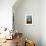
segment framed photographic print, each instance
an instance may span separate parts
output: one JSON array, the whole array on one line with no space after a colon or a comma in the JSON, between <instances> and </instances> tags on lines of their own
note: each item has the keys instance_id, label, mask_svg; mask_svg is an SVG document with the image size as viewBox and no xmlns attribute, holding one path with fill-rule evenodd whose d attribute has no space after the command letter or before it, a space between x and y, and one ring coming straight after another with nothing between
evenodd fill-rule
<instances>
[{"instance_id":1,"label":"framed photographic print","mask_svg":"<svg viewBox=\"0 0 46 46\"><path fill-rule=\"evenodd\" d=\"M25 24L28 25L32 25L33 24L33 20L32 15L29 15L25 16Z\"/></svg>"}]
</instances>

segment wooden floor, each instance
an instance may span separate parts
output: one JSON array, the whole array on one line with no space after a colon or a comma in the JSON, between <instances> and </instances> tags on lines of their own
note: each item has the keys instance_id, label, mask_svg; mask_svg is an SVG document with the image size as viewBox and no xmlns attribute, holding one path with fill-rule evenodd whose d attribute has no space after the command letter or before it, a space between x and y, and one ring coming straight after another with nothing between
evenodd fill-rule
<instances>
[{"instance_id":1,"label":"wooden floor","mask_svg":"<svg viewBox=\"0 0 46 46\"><path fill-rule=\"evenodd\" d=\"M0 46L16 46L16 39L11 39L13 40L7 40L4 42L2 43L4 44L0 44ZM20 46L24 46L24 44L22 42ZM17 46L18 46L18 45L17 44Z\"/></svg>"},{"instance_id":2,"label":"wooden floor","mask_svg":"<svg viewBox=\"0 0 46 46\"><path fill-rule=\"evenodd\" d=\"M16 46L15 41L15 39L11 40L6 40L6 42L2 43L0 46Z\"/></svg>"},{"instance_id":3,"label":"wooden floor","mask_svg":"<svg viewBox=\"0 0 46 46\"><path fill-rule=\"evenodd\" d=\"M12 37L13 39L12 40L0 39L0 42L6 40L6 42L0 43L0 46L17 46L15 45L19 46L18 45L24 46L21 44L24 44L20 41L22 41L22 37L18 37L20 36L18 34L16 38L16 36ZM18 42L17 41L19 41L19 45Z\"/></svg>"}]
</instances>

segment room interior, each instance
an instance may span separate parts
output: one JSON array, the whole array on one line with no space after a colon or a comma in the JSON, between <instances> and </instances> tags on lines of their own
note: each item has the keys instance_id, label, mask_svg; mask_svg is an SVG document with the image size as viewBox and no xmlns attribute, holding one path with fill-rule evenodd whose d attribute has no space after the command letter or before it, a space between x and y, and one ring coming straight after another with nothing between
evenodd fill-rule
<instances>
[{"instance_id":1,"label":"room interior","mask_svg":"<svg viewBox=\"0 0 46 46\"><path fill-rule=\"evenodd\" d=\"M6 0L8 1L4 0L5 1L1 0L0 3L0 46L46 46L46 35L45 37L46 33L46 12L45 14L46 10L46 0Z\"/></svg>"}]
</instances>

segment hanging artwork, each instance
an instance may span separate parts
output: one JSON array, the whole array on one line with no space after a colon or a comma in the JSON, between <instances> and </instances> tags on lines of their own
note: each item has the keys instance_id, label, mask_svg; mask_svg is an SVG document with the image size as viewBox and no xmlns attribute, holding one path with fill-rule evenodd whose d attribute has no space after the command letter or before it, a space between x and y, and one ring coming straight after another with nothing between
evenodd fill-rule
<instances>
[{"instance_id":1,"label":"hanging artwork","mask_svg":"<svg viewBox=\"0 0 46 46\"><path fill-rule=\"evenodd\" d=\"M28 24L32 24L32 15L28 15L26 16L25 17L25 24L30 25Z\"/></svg>"}]
</instances>

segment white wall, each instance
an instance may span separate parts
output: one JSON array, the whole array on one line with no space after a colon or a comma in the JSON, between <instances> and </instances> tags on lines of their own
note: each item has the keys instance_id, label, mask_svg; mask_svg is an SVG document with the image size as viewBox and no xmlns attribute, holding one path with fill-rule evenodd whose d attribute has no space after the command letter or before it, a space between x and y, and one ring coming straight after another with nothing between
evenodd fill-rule
<instances>
[{"instance_id":1,"label":"white wall","mask_svg":"<svg viewBox=\"0 0 46 46\"><path fill-rule=\"evenodd\" d=\"M40 21L41 25L41 36L42 40L41 38L42 42L42 46L46 46L46 0L42 0L41 3L41 23Z\"/></svg>"},{"instance_id":2,"label":"white wall","mask_svg":"<svg viewBox=\"0 0 46 46\"><path fill-rule=\"evenodd\" d=\"M10 29L12 28L12 8L13 4L17 1L15 0L0 0L0 27L6 27Z\"/></svg>"},{"instance_id":3,"label":"white wall","mask_svg":"<svg viewBox=\"0 0 46 46\"><path fill-rule=\"evenodd\" d=\"M41 9L41 1L39 0L23 0L23 1L15 10L14 8L15 12L14 10L15 22L15 28L19 31L17 32L22 32L24 34L24 38L28 37L26 38L31 39L35 41L36 46L41 46L41 34L40 21ZM25 25L25 17L26 15L24 14L32 14L33 18L33 25ZM15 6L15 5L14 4L14 6Z\"/></svg>"}]
</instances>

